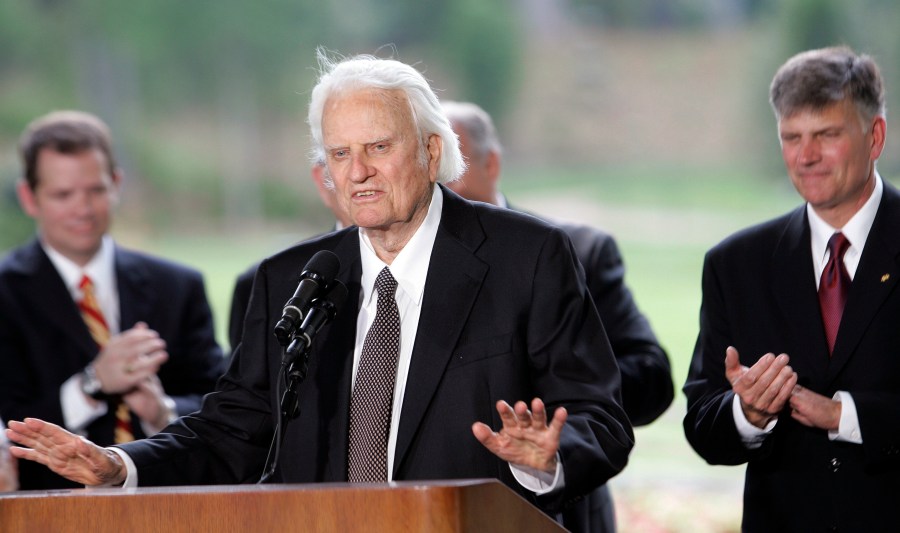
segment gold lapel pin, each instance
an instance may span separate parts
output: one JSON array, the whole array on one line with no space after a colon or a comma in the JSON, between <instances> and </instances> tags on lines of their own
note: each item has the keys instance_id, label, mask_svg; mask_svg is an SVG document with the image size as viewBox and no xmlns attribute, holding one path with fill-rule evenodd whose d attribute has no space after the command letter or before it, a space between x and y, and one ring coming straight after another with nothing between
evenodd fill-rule
<instances>
[{"instance_id":1,"label":"gold lapel pin","mask_svg":"<svg viewBox=\"0 0 900 533\"><path fill-rule=\"evenodd\" d=\"M890 274L888 273L884 273L881 278L881 282L883 283L889 280L890 278Z\"/></svg>"}]
</instances>

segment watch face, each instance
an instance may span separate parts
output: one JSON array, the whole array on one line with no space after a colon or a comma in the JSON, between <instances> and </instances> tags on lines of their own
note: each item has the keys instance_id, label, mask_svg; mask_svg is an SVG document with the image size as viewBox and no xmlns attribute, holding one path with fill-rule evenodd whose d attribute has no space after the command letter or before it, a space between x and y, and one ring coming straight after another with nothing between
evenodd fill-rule
<instances>
[{"instance_id":1,"label":"watch face","mask_svg":"<svg viewBox=\"0 0 900 533\"><path fill-rule=\"evenodd\" d=\"M94 397L101 391L101 384L95 375L89 371L82 372L81 381L81 387L83 392L87 395Z\"/></svg>"}]
</instances>

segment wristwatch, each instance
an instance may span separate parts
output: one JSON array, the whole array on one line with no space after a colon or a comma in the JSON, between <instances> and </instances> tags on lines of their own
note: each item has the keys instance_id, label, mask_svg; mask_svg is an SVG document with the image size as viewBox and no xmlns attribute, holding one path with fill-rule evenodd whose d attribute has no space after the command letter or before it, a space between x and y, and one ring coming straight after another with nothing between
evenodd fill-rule
<instances>
[{"instance_id":1,"label":"wristwatch","mask_svg":"<svg viewBox=\"0 0 900 533\"><path fill-rule=\"evenodd\" d=\"M100 399L105 396L102 390L102 385L96 374L96 372L93 365L88 365L82 372L80 376L80 383L82 392L86 395L95 399Z\"/></svg>"}]
</instances>

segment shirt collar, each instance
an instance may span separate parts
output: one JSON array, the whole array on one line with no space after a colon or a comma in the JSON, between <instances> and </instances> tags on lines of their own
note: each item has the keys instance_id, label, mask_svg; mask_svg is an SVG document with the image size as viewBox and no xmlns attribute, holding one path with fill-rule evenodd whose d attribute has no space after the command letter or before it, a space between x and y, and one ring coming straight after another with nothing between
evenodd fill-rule
<instances>
[{"instance_id":1,"label":"shirt collar","mask_svg":"<svg viewBox=\"0 0 900 533\"><path fill-rule=\"evenodd\" d=\"M426 217L412 237L389 266L391 274L398 281L398 290L402 290L416 305L421 305L432 251L441 219L443 197L440 186L435 185ZM360 227L359 232L360 252L362 264L362 274L363 306L368 305L373 297L375 280L383 268L388 265L378 258L364 230Z\"/></svg>"},{"instance_id":2,"label":"shirt collar","mask_svg":"<svg viewBox=\"0 0 900 533\"><path fill-rule=\"evenodd\" d=\"M827 243L833 234L838 231L842 231L851 244L846 253L852 255L860 255L864 247L883 195L883 183L880 176L876 171L875 176L875 187L870 197L861 208L842 228L833 228L819 216L807 202L807 212L810 226L812 251L814 259L820 263L826 260Z\"/></svg>"},{"instance_id":3,"label":"shirt collar","mask_svg":"<svg viewBox=\"0 0 900 533\"><path fill-rule=\"evenodd\" d=\"M80 298L80 291L79 286L83 275L87 274L95 285L111 284L114 279L114 243L111 236L103 235L100 248L91 260L83 268L72 261L46 243L41 240L41 245L50 260L75 298Z\"/></svg>"}]
</instances>

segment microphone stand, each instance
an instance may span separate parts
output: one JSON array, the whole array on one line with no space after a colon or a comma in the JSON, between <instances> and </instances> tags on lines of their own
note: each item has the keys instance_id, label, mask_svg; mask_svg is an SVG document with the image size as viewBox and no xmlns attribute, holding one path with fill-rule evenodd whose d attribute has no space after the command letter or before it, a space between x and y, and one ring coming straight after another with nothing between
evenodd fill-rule
<instances>
[{"instance_id":1,"label":"microphone stand","mask_svg":"<svg viewBox=\"0 0 900 533\"><path fill-rule=\"evenodd\" d=\"M289 345L286 338L276 336L283 346L288 343L282 354L282 366L283 378L279 383L279 389L283 383L285 387L282 397L280 407L277 411L275 430L263 474L257 483L266 483L274 473L277 460L280 454L280 447L286 433L285 429L288 422L300 415L299 398L300 385L307 375L310 350L313 343L312 338L323 326L334 318L347 296L347 290L344 284L337 280L325 299L313 300L311 309L298 330L292 333Z\"/></svg>"},{"instance_id":2,"label":"microphone stand","mask_svg":"<svg viewBox=\"0 0 900 533\"><path fill-rule=\"evenodd\" d=\"M287 348L283 352L282 366L283 378L282 382L285 386L277 416L276 428L270 446L263 473L257 484L267 483L274 473L280 452L280 448L286 434L286 427L289 422L300 414L299 397L299 389L300 385L307 375L311 342L307 336L299 337L295 335Z\"/></svg>"},{"instance_id":3,"label":"microphone stand","mask_svg":"<svg viewBox=\"0 0 900 533\"><path fill-rule=\"evenodd\" d=\"M289 421L300 415L299 398L299 386L306 377L308 372L308 365L311 342L307 336L299 337L295 336L284 353L283 365L285 381L287 386L282 397L281 406L281 417Z\"/></svg>"}]
</instances>

